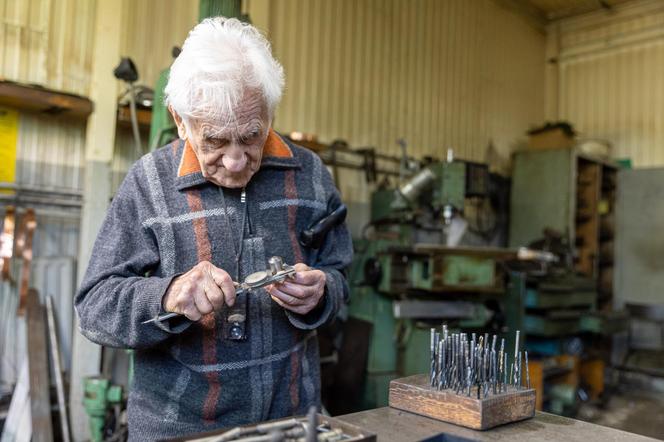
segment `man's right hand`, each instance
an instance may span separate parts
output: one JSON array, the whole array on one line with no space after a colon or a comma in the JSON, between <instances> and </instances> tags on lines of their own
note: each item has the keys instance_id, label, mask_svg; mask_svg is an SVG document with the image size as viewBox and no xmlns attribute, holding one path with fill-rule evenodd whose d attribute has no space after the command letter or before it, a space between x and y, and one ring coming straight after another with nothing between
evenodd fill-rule
<instances>
[{"instance_id":1,"label":"man's right hand","mask_svg":"<svg viewBox=\"0 0 664 442\"><path fill-rule=\"evenodd\" d=\"M173 279L162 300L162 306L165 311L182 314L192 321L198 321L202 316L221 309L225 305L232 306L235 301L235 285L228 273L207 261L199 263L186 273Z\"/></svg>"}]
</instances>

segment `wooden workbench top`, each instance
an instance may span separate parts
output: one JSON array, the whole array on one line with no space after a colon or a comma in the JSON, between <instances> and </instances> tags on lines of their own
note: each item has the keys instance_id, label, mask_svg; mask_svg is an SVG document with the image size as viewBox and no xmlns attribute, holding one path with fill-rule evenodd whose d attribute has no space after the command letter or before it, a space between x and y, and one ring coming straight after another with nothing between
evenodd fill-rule
<instances>
[{"instance_id":1,"label":"wooden workbench top","mask_svg":"<svg viewBox=\"0 0 664 442\"><path fill-rule=\"evenodd\" d=\"M600 441L605 442L620 442L624 441L637 442L656 441L650 438L577 420L546 413L537 412L534 418L525 421L509 424L485 431L477 431L461 427L387 407L336 417L340 420L356 425L376 434L378 442L409 442L423 440L444 433L450 436L466 438L472 441L508 441L512 442L523 441L535 442L542 441L586 442Z\"/></svg>"}]
</instances>

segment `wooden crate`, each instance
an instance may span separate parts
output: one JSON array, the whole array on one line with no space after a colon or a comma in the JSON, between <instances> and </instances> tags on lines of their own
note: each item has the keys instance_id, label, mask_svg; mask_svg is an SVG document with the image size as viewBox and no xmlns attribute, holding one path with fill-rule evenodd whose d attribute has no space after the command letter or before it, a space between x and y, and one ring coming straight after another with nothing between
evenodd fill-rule
<instances>
[{"instance_id":1,"label":"wooden crate","mask_svg":"<svg viewBox=\"0 0 664 442\"><path fill-rule=\"evenodd\" d=\"M473 396L459 395L450 390L439 391L430 387L428 375L422 374L390 381L389 402L390 407L477 430L484 430L508 423L534 417L536 396L534 389L528 389L518 390L511 388L505 393L494 395L479 399Z\"/></svg>"}]
</instances>

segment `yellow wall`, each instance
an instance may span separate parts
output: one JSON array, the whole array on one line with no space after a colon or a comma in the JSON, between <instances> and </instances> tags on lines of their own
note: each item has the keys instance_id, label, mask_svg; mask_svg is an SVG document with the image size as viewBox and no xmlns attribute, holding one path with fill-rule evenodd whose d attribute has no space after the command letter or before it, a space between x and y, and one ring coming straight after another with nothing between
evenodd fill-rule
<instances>
[{"instance_id":1,"label":"yellow wall","mask_svg":"<svg viewBox=\"0 0 664 442\"><path fill-rule=\"evenodd\" d=\"M558 58L558 64L551 68L547 81L547 117L554 119L565 119L573 123L583 137L600 138L612 142L614 157L630 157L636 167L664 166L664 3L660 0L643 0L617 5L611 13L602 11L560 21L550 26L548 36L549 56Z\"/></svg>"},{"instance_id":2,"label":"yellow wall","mask_svg":"<svg viewBox=\"0 0 664 442\"><path fill-rule=\"evenodd\" d=\"M515 143L531 125L542 123L544 104L544 34L537 31L521 17L489 0L335 0L274 0L266 3L270 6L268 29L277 58L284 64L287 77L287 89L275 123L278 130L313 133L326 143L338 138L348 140L352 146L374 146L386 153L398 153L397 138L405 138L414 156L431 155L442 157L446 148L454 148L458 157L484 161L487 146L491 139L502 156L506 156Z\"/></svg>"}]
</instances>

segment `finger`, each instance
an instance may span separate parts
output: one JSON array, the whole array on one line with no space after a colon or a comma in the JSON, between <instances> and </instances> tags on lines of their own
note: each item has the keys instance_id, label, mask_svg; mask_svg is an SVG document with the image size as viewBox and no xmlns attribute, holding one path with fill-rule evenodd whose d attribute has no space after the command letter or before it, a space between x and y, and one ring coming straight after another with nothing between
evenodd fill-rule
<instances>
[{"instance_id":1,"label":"finger","mask_svg":"<svg viewBox=\"0 0 664 442\"><path fill-rule=\"evenodd\" d=\"M278 298L272 295L271 296L272 300L282 307L290 310L291 308L290 306L286 304Z\"/></svg>"},{"instance_id":2,"label":"finger","mask_svg":"<svg viewBox=\"0 0 664 442\"><path fill-rule=\"evenodd\" d=\"M223 294L225 302L228 306L233 306L235 302L235 285L230 276L227 272L212 265L210 265L209 271L215 283L221 290Z\"/></svg>"},{"instance_id":3,"label":"finger","mask_svg":"<svg viewBox=\"0 0 664 442\"><path fill-rule=\"evenodd\" d=\"M308 271L298 272L293 276L295 277L290 280L302 285L313 286L318 284L325 279L325 273L319 270L310 270Z\"/></svg>"},{"instance_id":4,"label":"finger","mask_svg":"<svg viewBox=\"0 0 664 442\"><path fill-rule=\"evenodd\" d=\"M280 284L275 286L275 289L281 291L281 292L294 297L302 299L309 297L312 295L311 287L297 284L285 281Z\"/></svg>"},{"instance_id":5,"label":"finger","mask_svg":"<svg viewBox=\"0 0 664 442\"><path fill-rule=\"evenodd\" d=\"M305 304L307 300L304 300L283 292L279 288L274 287L269 292L273 298L277 298L284 304L290 306L297 306Z\"/></svg>"},{"instance_id":6,"label":"finger","mask_svg":"<svg viewBox=\"0 0 664 442\"><path fill-rule=\"evenodd\" d=\"M191 297L191 283L188 281L184 281L179 288L177 292L167 306L166 310L178 313L183 314L185 309L190 303L193 305Z\"/></svg>"},{"instance_id":7,"label":"finger","mask_svg":"<svg viewBox=\"0 0 664 442\"><path fill-rule=\"evenodd\" d=\"M298 263L293 266L296 272L304 272L312 269L304 263Z\"/></svg>"},{"instance_id":8,"label":"finger","mask_svg":"<svg viewBox=\"0 0 664 442\"><path fill-rule=\"evenodd\" d=\"M185 282L182 287L182 289L178 295L176 299L176 305L174 310L178 313L185 315L189 319L193 321L197 321L201 318L201 314L195 304L192 291L193 287L189 282Z\"/></svg>"},{"instance_id":9,"label":"finger","mask_svg":"<svg viewBox=\"0 0 664 442\"><path fill-rule=\"evenodd\" d=\"M213 310L213 306L206 295L204 287L200 286L195 290L193 297L195 305L199 312L203 315L210 314Z\"/></svg>"},{"instance_id":10,"label":"finger","mask_svg":"<svg viewBox=\"0 0 664 442\"><path fill-rule=\"evenodd\" d=\"M208 273L208 277L206 279L204 288L205 294L207 298L211 304L214 310L220 310L224 305L225 300L223 292Z\"/></svg>"},{"instance_id":11,"label":"finger","mask_svg":"<svg viewBox=\"0 0 664 442\"><path fill-rule=\"evenodd\" d=\"M197 308L196 309L195 305L192 304L188 306L181 312L189 319L195 322L201 319L201 314Z\"/></svg>"}]
</instances>

